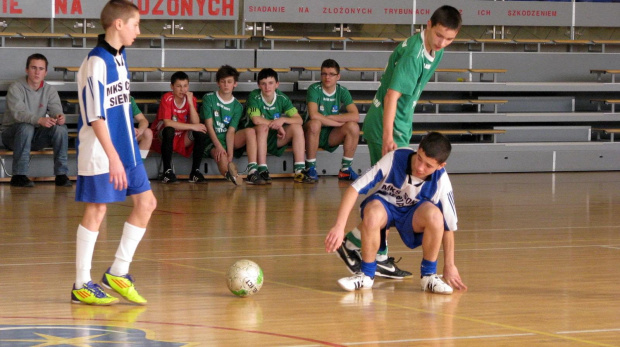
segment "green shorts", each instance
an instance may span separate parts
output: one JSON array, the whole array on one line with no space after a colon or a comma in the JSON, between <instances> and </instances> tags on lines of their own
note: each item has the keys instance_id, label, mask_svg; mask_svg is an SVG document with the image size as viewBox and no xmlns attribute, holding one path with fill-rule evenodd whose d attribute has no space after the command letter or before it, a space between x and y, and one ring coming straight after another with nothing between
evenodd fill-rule
<instances>
[{"instance_id":1,"label":"green shorts","mask_svg":"<svg viewBox=\"0 0 620 347\"><path fill-rule=\"evenodd\" d=\"M274 155L280 157L288 147L287 145L280 147L277 146L277 142L278 138L276 130L269 130L269 132L267 140L267 152L272 155Z\"/></svg>"},{"instance_id":2,"label":"green shorts","mask_svg":"<svg viewBox=\"0 0 620 347\"><path fill-rule=\"evenodd\" d=\"M382 158L382 143L371 142L367 142L369 154L370 154L370 165L373 166Z\"/></svg>"},{"instance_id":3,"label":"green shorts","mask_svg":"<svg viewBox=\"0 0 620 347\"><path fill-rule=\"evenodd\" d=\"M213 142L208 142L203 153L203 157L206 158L212 158L210 153L211 151L215 146ZM233 151L233 156L234 158L238 158L242 157L246 149L246 147L245 146L240 148ZM227 146L226 143L222 143L220 142L225 150L227 150Z\"/></svg>"},{"instance_id":4,"label":"green shorts","mask_svg":"<svg viewBox=\"0 0 620 347\"><path fill-rule=\"evenodd\" d=\"M339 144L334 146L329 146L329 137L331 133L331 131L335 128L331 127L322 127L320 132L319 139L319 147L331 153L335 151L340 145Z\"/></svg>"}]
</instances>

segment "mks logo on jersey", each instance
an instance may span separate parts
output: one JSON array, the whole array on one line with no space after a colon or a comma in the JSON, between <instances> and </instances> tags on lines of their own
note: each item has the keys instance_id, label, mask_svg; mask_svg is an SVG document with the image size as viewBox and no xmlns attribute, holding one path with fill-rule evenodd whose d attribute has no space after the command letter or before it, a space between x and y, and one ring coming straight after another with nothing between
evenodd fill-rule
<instances>
[{"instance_id":1,"label":"mks logo on jersey","mask_svg":"<svg viewBox=\"0 0 620 347\"><path fill-rule=\"evenodd\" d=\"M395 202L394 205L398 207L408 206L412 206L416 204L416 200L409 197L407 193L396 187L391 184L384 183L380 189L384 193L395 198Z\"/></svg>"},{"instance_id":2,"label":"mks logo on jersey","mask_svg":"<svg viewBox=\"0 0 620 347\"><path fill-rule=\"evenodd\" d=\"M125 104L130 102L130 81L119 81L112 84L106 86L105 91L106 89L106 100L105 104L110 108Z\"/></svg>"},{"instance_id":3,"label":"mks logo on jersey","mask_svg":"<svg viewBox=\"0 0 620 347\"><path fill-rule=\"evenodd\" d=\"M333 105L332 108L332 113L335 114L339 113L339 109L338 105Z\"/></svg>"}]
</instances>

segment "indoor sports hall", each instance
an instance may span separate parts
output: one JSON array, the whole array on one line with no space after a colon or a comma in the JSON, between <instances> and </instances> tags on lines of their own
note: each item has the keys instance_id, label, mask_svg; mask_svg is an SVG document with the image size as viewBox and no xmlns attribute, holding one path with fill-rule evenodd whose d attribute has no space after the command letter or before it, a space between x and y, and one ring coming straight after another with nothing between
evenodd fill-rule
<instances>
[{"instance_id":1,"label":"indoor sports hall","mask_svg":"<svg viewBox=\"0 0 620 347\"><path fill-rule=\"evenodd\" d=\"M467 290L445 295L422 292L418 278L422 250L406 248L395 231L389 235L389 256L414 277L400 280L376 278L372 289L349 292L340 289L336 280L351 275L336 253L325 253L324 238L334 223L342 195L351 183L337 179L342 149L317 153L318 183L293 183L293 153L267 157L274 183L267 185L247 185L242 172L237 186L222 178L213 159L204 158L200 168L208 179L203 185L186 182L191 159L175 155L173 160L181 182L174 185L160 183L161 155L151 152L144 162L158 204L130 267L137 287L149 303L141 307L122 300L114 306L93 306L70 303L71 287L75 277L76 229L82 218L84 205L75 201L75 187L54 186L51 150L32 151L29 176L36 184L31 188L10 187L12 152L3 146L0 155L0 346L567 346L620 346L618 284L620 276L620 147L614 136L620 132L620 58L620 3L609 1L497 1L444 0L461 11L464 25L416 104L411 145L415 149L426 132L439 131L451 140L453 149L445 167L452 183L458 219L454 260ZM320 64L327 57L341 63L341 84L350 90L363 123L391 52L408 37L422 31L438 3L428 0L378 2L369 0L348 0L303 2L288 0L135 1L141 12L141 35L127 51L132 93L146 117L152 122L173 71L185 71L190 77L190 89L198 96L217 89L214 72L223 64L233 65L242 73L234 95L244 104L261 68L270 67L279 72L280 90L289 96L300 112L305 112L305 96L309 86L320 80ZM46 79L59 93L70 131L69 177L77 178L75 143L78 114L76 71L102 31L98 18L103 2L95 0L11 0L0 5L0 114L4 114L7 90L12 81L23 75L26 56L39 51L50 61ZM99 282L114 256L132 201L109 204L98 238L92 269L93 281ZM229 266L244 258L259 264L265 277L259 293L242 299L230 293L225 279ZM368 148L362 136L352 165L361 175L370 168ZM357 203L346 226L348 231L360 222ZM247 156L236 159L239 168L246 168ZM438 269L441 274L443 256L440 252Z\"/></svg>"}]
</instances>

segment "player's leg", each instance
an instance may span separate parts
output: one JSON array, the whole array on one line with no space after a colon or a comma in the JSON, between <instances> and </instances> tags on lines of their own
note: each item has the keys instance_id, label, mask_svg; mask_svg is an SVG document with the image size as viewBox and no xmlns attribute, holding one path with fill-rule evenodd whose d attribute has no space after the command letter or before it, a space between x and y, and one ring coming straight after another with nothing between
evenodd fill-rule
<instances>
[{"instance_id":1,"label":"player's leg","mask_svg":"<svg viewBox=\"0 0 620 347\"><path fill-rule=\"evenodd\" d=\"M362 221L357 228L361 233L362 241L360 272L350 277L340 279L338 283L342 288L348 291L352 291L358 289L368 289L372 287L374 280L377 265L375 257L381 242L381 229L385 228L388 222L389 216L385 206L379 199L373 199L364 204L362 215Z\"/></svg>"},{"instance_id":2,"label":"player's leg","mask_svg":"<svg viewBox=\"0 0 620 347\"><path fill-rule=\"evenodd\" d=\"M205 182L205 179L199 168L203 158L204 150L207 144L207 134L202 132L194 131L187 131L185 134L185 148L190 147L193 143L192 156L192 167L190 171L189 178L189 182L194 183L200 183Z\"/></svg>"},{"instance_id":3,"label":"player's leg","mask_svg":"<svg viewBox=\"0 0 620 347\"><path fill-rule=\"evenodd\" d=\"M133 203L133 209L124 225L120 242L115 255L115 259L112 265L104 274L102 280L103 285L114 290L128 300L137 304L146 304L146 300L137 291L134 284L135 281L129 273L129 268L136 250L146 231L146 228L153 212L157 205L157 201L151 190L144 166L140 165L127 171L128 187L126 194L131 196Z\"/></svg>"},{"instance_id":4,"label":"player's leg","mask_svg":"<svg viewBox=\"0 0 620 347\"><path fill-rule=\"evenodd\" d=\"M108 305L115 304L119 300L104 292L100 286L92 282L91 274L92 260L96 242L99 232L99 228L107 210L106 204L102 203L86 203L82 220L77 229L76 246L76 276L71 295L71 301L74 303L83 303L93 305Z\"/></svg>"},{"instance_id":5,"label":"player's leg","mask_svg":"<svg viewBox=\"0 0 620 347\"><path fill-rule=\"evenodd\" d=\"M423 258L421 264L421 280L422 290L444 294L452 294L452 288L441 280L437 273L437 266L438 258L442 242L444 230L444 219L441 210L436 206L429 202L422 202L413 215L412 222L413 230L423 233L422 245L423 251Z\"/></svg>"},{"instance_id":6,"label":"player's leg","mask_svg":"<svg viewBox=\"0 0 620 347\"><path fill-rule=\"evenodd\" d=\"M258 172L260 176L267 184L271 184L271 178L269 175L266 158L267 156L267 147L269 132L269 128L265 125L257 125L253 128L256 134L257 150L257 156Z\"/></svg>"},{"instance_id":7,"label":"player's leg","mask_svg":"<svg viewBox=\"0 0 620 347\"><path fill-rule=\"evenodd\" d=\"M137 138L138 143L142 159L145 159L147 156L152 143L153 137L153 133L151 129L150 128L146 128L142 134Z\"/></svg>"},{"instance_id":8,"label":"player's leg","mask_svg":"<svg viewBox=\"0 0 620 347\"><path fill-rule=\"evenodd\" d=\"M247 174L246 182L249 184L265 184L265 182L259 175L257 170L258 166L257 161L257 144L256 133L253 128L247 128L235 132L234 145L234 149L240 149L245 147L248 159Z\"/></svg>"},{"instance_id":9,"label":"player's leg","mask_svg":"<svg viewBox=\"0 0 620 347\"><path fill-rule=\"evenodd\" d=\"M226 156L222 156L218 159L220 160L215 160L219 171L221 175L226 176L226 174L228 170L228 160ZM211 157L215 159L215 148L212 148L210 152Z\"/></svg>"},{"instance_id":10,"label":"player's leg","mask_svg":"<svg viewBox=\"0 0 620 347\"><path fill-rule=\"evenodd\" d=\"M316 159L317 153L319 146L319 141L322 128L321 122L317 120L309 120L304 126L306 153L305 165L308 176L315 181L318 180L318 175L316 171Z\"/></svg>"},{"instance_id":11,"label":"player's leg","mask_svg":"<svg viewBox=\"0 0 620 347\"><path fill-rule=\"evenodd\" d=\"M314 181L305 174L305 163L304 159L305 155L305 142L303 128L300 124L289 124L284 126L286 130L286 135L282 138L278 138L277 142L277 146L280 147L284 146L290 143L293 149L293 154L294 160L293 169L295 174L294 181L298 183L314 183Z\"/></svg>"},{"instance_id":12,"label":"player's leg","mask_svg":"<svg viewBox=\"0 0 620 347\"><path fill-rule=\"evenodd\" d=\"M343 145L343 157L341 161L341 168L338 177L341 180L356 180L359 176L352 168L352 163L357 147L359 140L359 125L354 122L347 122L342 126L334 129L330 134L328 141L329 146Z\"/></svg>"},{"instance_id":13,"label":"player's leg","mask_svg":"<svg viewBox=\"0 0 620 347\"><path fill-rule=\"evenodd\" d=\"M33 187L34 183L27 176L29 168L31 146L33 137L34 137L35 128L32 124L24 123L17 123L10 126L2 132L2 141L5 146L11 150L13 150L13 159L12 176L10 182L11 186L24 187Z\"/></svg>"},{"instance_id":14,"label":"player's leg","mask_svg":"<svg viewBox=\"0 0 620 347\"><path fill-rule=\"evenodd\" d=\"M42 127L36 128L34 135L32 146L32 150L38 150L51 145L54 153L54 166L55 184L58 186L62 186L69 187L73 185L67 176L68 168L67 164L68 156L68 131L66 125L57 125L49 128Z\"/></svg>"},{"instance_id":15,"label":"player's leg","mask_svg":"<svg viewBox=\"0 0 620 347\"><path fill-rule=\"evenodd\" d=\"M164 171L162 182L165 183L174 183L178 182L175 174L172 169L172 158L174 142L175 134L175 129L171 127L166 127L160 132L161 142L161 152L163 168L163 173Z\"/></svg>"}]
</instances>

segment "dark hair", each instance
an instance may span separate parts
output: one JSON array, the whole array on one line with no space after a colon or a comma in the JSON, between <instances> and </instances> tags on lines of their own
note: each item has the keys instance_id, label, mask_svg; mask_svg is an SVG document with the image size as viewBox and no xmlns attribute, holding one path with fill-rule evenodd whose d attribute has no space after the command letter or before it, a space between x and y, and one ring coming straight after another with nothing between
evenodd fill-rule
<instances>
[{"instance_id":1,"label":"dark hair","mask_svg":"<svg viewBox=\"0 0 620 347\"><path fill-rule=\"evenodd\" d=\"M189 82L189 77L185 72L181 71L176 71L171 77L171 85L174 85L175 82L179 80L188 80Z\"/></svg>"},{"instance_id":2,"label":"dark hair","mask_svg":"<svg viewBox=\"0 0 620 347\"><path fill-rule=\"evenodd\" d=\"M437 132L429 132L422 140L419 145L419 148L423 150L427 157L435 159L439 164L445 163L449 156L451 152L451 145L447 137Z\"/></svg>"},{"instance_id":3,"label":"dark hair","mask_svg":"<svg viewBox=\"0 0 620 347\"><path fill-rule=\"evenodd\" d=\"M216 81L218 82L222 79L229 77L233 77L235 82L237 82L239 78L239 72L233 67L229 65L224 65L220 67L216 73Z\"/></svg>"},{"instance_id":4,"label":"dark hair","mask_svg":"<svg viewBox=\"0 0 620 347\"><path fill-rule=\"evenodd\" d=\"M121 19L125 23L137 13L139 13L139 8L135 4L130 1L126 0L111 0L103 7L100 17L100 21L104 30L107 30L113 23L117 19Z\"/></svg>"},{"instance_id":5,"label":"dark hair","mask_svg":"<svg viewBox=\"0 0 620 347\"><path fill-rule=\"evenodd\" d=\"M48 66L48 62L47 58L44 55L37 53L31 55L27 58L26 69L28 69L32 60L43 60L45 63L46 70L47 72Z\"/></svg>"},{"instance_id":6,"label":"dark hair","mask_svg":"<svg viewBox=\"0 0 620 347\"><path fill-rule=\"evenodd\" d=\"M277 83L278 81L278 75L276 71L271 68L263 68L258 74L257 79L257 83L264 79L265 79L269 77L273 77Z\"/></svg>"},{"instance_id":7,"label":"dark hair","mask_svg":"<svg viewBox=\"0 0 620 347\"><path fill-rule=\"evenodd\" d=\"M459 10L453 7L448 5L444 5L436 10L430 18L431 26L432 27L438 24L452 30L460 30L462 23L462 19Z\"/></svg>"},{"instance_id":8,"label":"dark hair","mask_svg":"<svg viewBox=\"0 0 620 347\"><path fill-rule=\"evenodd\" d=\"M324 60L321 66L321 69L326 68L333 68L338 72L336 73L340 74L340 67L338 63L333 59L328 59Z\"/></svg>"}]
</instances>

